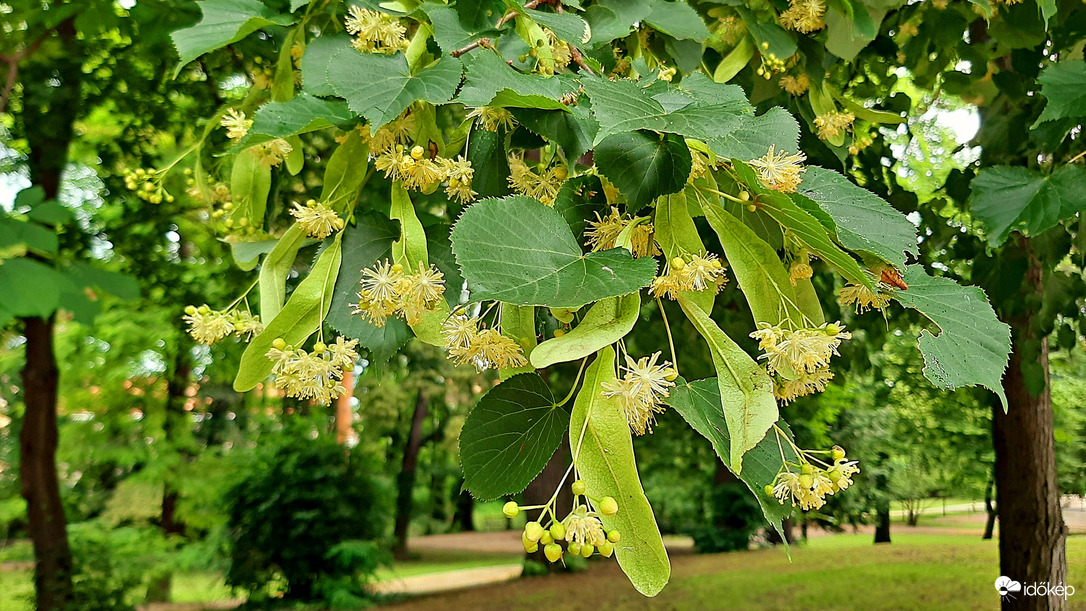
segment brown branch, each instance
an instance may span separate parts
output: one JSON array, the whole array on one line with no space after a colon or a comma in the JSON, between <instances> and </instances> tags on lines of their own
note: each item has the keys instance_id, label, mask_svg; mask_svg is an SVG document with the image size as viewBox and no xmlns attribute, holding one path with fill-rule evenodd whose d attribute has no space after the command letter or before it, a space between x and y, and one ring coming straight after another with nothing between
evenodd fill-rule
<instances>
[{"instance_id":1,"label":"brown branch","mask_svg":"<svg viewBox=\"0 0 1086 611\"><path fill-rule=\"evenodd\" d=\"M487 46L492 40L488 38L484 37L450 53L454 57L459 57L479 47L487 48ZM518 15L517 11L510 10L498 21L494 28L499 30ZM525 3L524 9L533 9L540 5L549 3L549 0L531 0Z\"/></svg>"},{"instance_id":2,"label":"brown branch","mask_svg":"<svg viewBox=\"0 0 1086 611\"><path fill-rule=\"evenodd\" d=\"M570 50L571 58L579 68L596 77L595 71L585 62L582 52L575 46L567 41L566 43ZM565 12L561 3L560 2L555 5L556 12L561 13Z\"/></svg>"},{"instance_id":3,"label":"brown branch","mask_svg":"<svg viewBox=\"0 0 1086 611\"><path fill-rule=\"evenodd\" d=\"M0 94L0 113L4 112L7 103L14 88L16 82L18 71L18 63L33 54L54 29L50 28L45 31L33 42L23 50L18 53L12 55L0 54L0 61L7 63L9 67L6 82L3 90Z\"/></svg>"}]
</instances>

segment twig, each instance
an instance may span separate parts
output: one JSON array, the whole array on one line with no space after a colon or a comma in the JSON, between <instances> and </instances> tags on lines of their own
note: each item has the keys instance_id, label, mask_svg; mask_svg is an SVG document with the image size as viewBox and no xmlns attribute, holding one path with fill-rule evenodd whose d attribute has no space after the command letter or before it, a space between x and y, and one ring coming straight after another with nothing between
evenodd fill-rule
<instances>
[{"instance_id":1,"label":"twig","mask_svg":"<svg viewBox=\"0 0 1086 611\"><path fill-rule=\"evenodd\" d=\"M0 94L0 112L4 112L7 103L14 88L18 72L18 63L32 54L39 48L42 43L55 29L51 28L44 32L33 42L26 48L20 52L12 55L0 54L0 61L7 63L9 67L6 82L3 90Z\"/></svg>"},{"instance_id":2,"label":"twig","mask_svg":"<svg viewBox=\"0 0 1086 611\"><path fill-rule=\"evenodd\" d=\"M450 53L454 57L459 57L479 47L485 47L492 41L488 38L484 37ZM518 15L517 11L510 10L498 21L494 28L499 30ZM548 0L531 0L523 5L525 9L533 9L542 4L548 3Z\"/></svg>"},{"instance_id":3,"label":"twig","mask_svg":"<svg viewBox=\"0 0 1086 611\"><path fill-rule=\"evenodd\" d=\"M570 48L571 58L580 69L596 77L595 71L585 62L582 52L577 47L567 41L567 46ZM560 2L555 5L556 12L561 13L565 12L561 3Z\"/></svg>"}]
</instances>

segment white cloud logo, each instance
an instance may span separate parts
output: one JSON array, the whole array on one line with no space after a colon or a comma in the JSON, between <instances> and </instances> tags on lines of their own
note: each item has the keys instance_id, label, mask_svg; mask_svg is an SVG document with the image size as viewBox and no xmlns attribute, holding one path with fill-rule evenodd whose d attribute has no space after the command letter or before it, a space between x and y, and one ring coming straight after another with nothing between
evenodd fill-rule
<instances>
[{"instance_id":1,"label":"white cloud logo","mask_svg":"<svg viewBox=\"0 0 1086 611\"><path fill-rule=\"evenodd\" d=\"M1022 584L1005 576L1001 576L995 580L994 585L1001 597L1013 597L1012 593L1022 592Z\"/></svg>"}]
</instances>

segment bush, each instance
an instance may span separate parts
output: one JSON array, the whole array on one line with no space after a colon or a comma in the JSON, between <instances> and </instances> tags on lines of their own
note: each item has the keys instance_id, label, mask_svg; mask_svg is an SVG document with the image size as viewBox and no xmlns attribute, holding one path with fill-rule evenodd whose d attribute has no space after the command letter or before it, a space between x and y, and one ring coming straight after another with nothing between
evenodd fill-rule
<instances>
[{"instance_id":1,"label":"bush","mask_svg":"<svg viewBox=\"0 0 1086 611\"><path fill-rule=\"evenodd\" d=\"M375 571L381 561L376 546L364 543L381 537L386 531L388 513L383 506L383 500L390 498L379 486L361 453L347 453L332 440L297 438L266 446L254 453L254 462L239 482L227 492L228 515L227 532L230 549L226 583L249 592L250 602L267 602L279 595L286 601L330 600L335 593L336 605L342 605L348 594L361 599L365 595L360 585ZM348 584L357 584L353 591Z\"/></svg>"},{"instance_id":2,"label":"bush","mask_svg":"<svg viewBox=\"0 0 1086 611\"><path fill-rule=\"evenodd\" d=\"M764 523L759 506L748 489L741 482L725 482L714 487L711 498L712 508L709 522L693 528L690 532L699 553L713 553L748 549L750 538Z\"/></svg>"}]
</instances>

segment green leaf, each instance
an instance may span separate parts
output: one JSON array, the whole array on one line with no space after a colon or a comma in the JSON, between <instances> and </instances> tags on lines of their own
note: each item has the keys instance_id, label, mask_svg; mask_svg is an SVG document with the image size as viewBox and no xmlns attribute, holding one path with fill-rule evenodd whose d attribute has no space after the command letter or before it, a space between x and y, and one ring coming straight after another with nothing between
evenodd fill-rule
<instances>
[{"instance_id":1,"label":"green leaf","mask_svg":"<svg viewBox=\"0 0 1086 611\"><path fill-rule=\"evenodd\" d=\"M612 496L618 503L619 510L615 515L600 517L606 531L618 529L623 540L615 548L615 556L620 566L638 592L646 596L655 596L665 587L670 578L670 563L651 507L644 493L637 469L630 430L624 411L617 399L603 396L603 384L615 378L615 352L609 347L600 351L597 358L586 372L583 386L576 399L569 424L570 445L573 451L573 462L592 497Z\"/></svg>"},{"instance_id":2,"label":"green leaf","mask_svg":"<svg viewBox=\"0 0 1086 611\"><path fill-rule=\"evenodd\" d=\"M782 108L774 107L762 115L749 117L740 123L737 129L720 139L707 141L715 155L721 158L753 159L764 156L771 146L777 150L794 151L798 150L799 126L794 117Z\"/></svg>"},{"instance_id":3,"label":"green leaf","mask_svg":"<svg viewBox=\"0 0 1086 611\"><path fill-rule=\"evenodd\" d=\"M238 373L232 386L238 392L247 392L266 379L270 374L274 363L265 356L276 338L283 338L288 345L299 346L319 328L329 309L342 258L342 233L339 233L315 262L308 276L299 284L282 309L266 326L264 332L253 338L242 355Z\"/></svg>"},{"instance_id":4,"label":"green leaf","mask_svg":"<svg viewBox=\"0 0 1086 611\"><path fill-rule=\"evenodd\" d=\"M203 13L202 21L191 27L172 32L171 36L180 58L180 62L174 72L174 78L185 65L203 54L235 42L264 27L274 25L286 26L294 22L291 16L278 14L258 0L206 0L197 2Z\"/></svg>"},{"instance_id":5,"label":"green leaf","mask_svg":"<svg viewBox=\"0 0 1086 611\"><path fill-rule=\"evenodd\" d=\"M690 39L702 43L710 34L701 17L691 6L684 2L674 2L655 0L652 4L652 10L645 19L646 23L657 30L678 39Z\"/></svg>"},{"instance_id":6,"label":"green leaf","mask_svg":"<svg viewBox=\"0 0 1086 611\"><path fill-rule=\"evenodd\" d=\"M466 209L452 231L453 251L471 290L473 301L498 300L519 305L576 308L604 298L628 294L648 285L655 275L656 263L650 258L633 259L628 250L619 249L583 254L569 227L558 212L536 200L521 195L506 198L481 200Z\"/></svg>"},{"instance_id":7,"label":"green leaf","mask_svg":"<svg viewBox=\"0 0 1086 611\"><path fill-rule=\"evenodd\" d=\"M138 299L140 295L140 288L138 280L133 276L123 273L104 269L88 263L73 261L69 265L66 271L71 276L77 280L79 286L89 288L112 295L122 300L132 301Z\"/></svg>"},{"instance_id":8,"label":"green leaf","mask_svg":"<svg viewBox=\"0 0 1086 611\"><path fill-rule=\"evenodd\" d=\"M591 34L588 24L579 16L569 13L550 13L532 9L527 9L522 12L537 23L550 29L562 40L579 47L588 42Z\"/></svg>"},{"instance_id":9,"label":"green leaf","mask_svg":"<svg viewBox=\"0 0 1086 611\"><path fill-rule=\"evenodd\" d=\"M301 226L295 223L282 235L270 253L265 257L259 273L260 317L265 321L269 321L275 318L281 310L285 299L286 283L299 251L307 237Z\"/></svg>"},{"instance_id":10,"label":"green leaf","mask_svg":"<svg viewBox=\"0 0 1086 611\"><path fill-rule=\"evenodd\" d=\"M481 21L477 24L464 23L458 11L461 7L459 2L453 7L431 2L427 2L418 7L427 14L433 27L433 32L434 39L443 52L450 53L467 45L483 37L493 37L497 32L492 26L502 15L498 15L489 21Z\"/></svg>"},{"instance_id":11,"label":"green leaf","mask_svg":"<svg viewBox=\"0 0 1086 611\"><path fill-rule=\"evenodd\" d=\"M406 59L402 54L389 55L360 53L336 55L334 68L327 71L328 81L338 96L345 98L351 110L366 117L372 132L393 120L415 101L423 100L436 104L448 102L454 95L461 79L461 64L457 58L445 57L412 75Z\"/></svg>"},{"instance_id":12,"label":"green leaf","mask_svg":"<svg viewBox=\"0 0 1086 611\"><path fill-rule=\"evenodd\" d=\"M348 213L352 208L367 177L369 166L369 146L367 141L358 130L351 130L343 141L332 154L327 163L322 183L320 201L327 204L340 214Z\"/></svg>"},{"instance_id":13,"label":"green leaf","mask_svg":"<svg viewBox=\"0 0 1086 611\"><path fill-rule=\"evenodd\" d=\"M379 362L387 360L401 348L412 336L405 322L397 317L388 319L383 327L378 328L360 315L351 314L352 304L356 303L363 269L371 267L378 261L391 258L393 242L399 238L400 233L396 223L376 212L356 216L356 223L343 232L342 260L326 322L343 335L358 340L360 345L370 351L370 360Z\"/></svg>"},{"instance_id":14,"label":"green leaf","mask_svg":"<svg viewBox=\"0 0 1086 611\"><path fill-rule=\"evenodd\" d=\"M522 349L525 356L530 358L537 344L537 337L535 321L535 306L518 306L502 302L500 306L501 333L515 341ZM499 370L500 378L505 380L521 373L534 372L535 368L530 364L518 367Z\"/></svg>"},{"instance_id":15,"label":"green leaf","mask_svg":"<svg viewBox=\"0 0 1086 611\"><path fill-rule=\"evenodd\" d=\"M765 369L744 352L733 340L724 333L708 315L681 294L677 300L684 312L708 344L717 375L717 379L724 419L727 423L731 441L729 452L729 468L738 475L743 472L744 455L765 438L766 433L779 418L779 414L773 392L773 383Z\"/></svg>"},{"instance_id":16,"label":"green leaf","mask_svg":"<svg viewBox=\"0 0 1086 611\"><path fill-rule=\"evenodd\" d=\"M791 320L797 324L803 324L803 313L798 308L795 292L788 275L775 250L748 227L726 211L714 205L704 205L703 212L720 241L730 266L729 270L739 284L752 312L755 322L766 322L775 326L786 320Z\"/></svg>"},{"instance_id":17,"label":"green leaf","mask_svg":"<svg viewBox=\"0 0 1086 611\"><path fill-rule=\"evenodd\" d=\"M27 213L27 218L33 221L49 225L60 225L72 220L73 216L71 210L66 207L56 200L49 200L34 205Z\"/></svg>"},{"instance_id":18,"label":"green leaf","mask_svg":"<svg viewBox=\"0 0 1086 611\"><path fill-rule=\"evenodd\" d=\"M577 326L563 336L547 340L537 346L530 355L531 364L538 370L558 363L572 361L584 358L625 337L633 328L637 321L641 306L640 293L636 292L625 296L603 299L592 306Z\"/></svg>"},{"instance_id":19,"label":"green leaf","mask_svg":"<svg viewBox=\"0 0 1086 611\"><path fill-rule=\"evenodd\" d=\"M557 404L549 388L540 376L534 373L524 373L508 379L492 389L479 400L466 419L459 438L460 458L465 477L464 487L480 500L489 500L521 492L544 468L562 441L569 413Z\"/></svg>"},{"instance_id":20,"label":"green leaf","mask_svg":"<svg viewBox=\"0 0 1086 611\"><path fill-rule=\"evenodd\" d=\"M482 197L493 197L505 195L509 190L507 181L510 174L510 170L504 146L504 129L499 132L492 132L475 126L470 133L467 156L474 170L472 188Z\"/></svg>"},{"instance_id":21,"label":"green leaf","mask_svg":"<svg viewBox=\"0 0 1086 611\"><path fill-rule=\"evenodd\" d=\"M231 173L230 191L234 208L229 217L238 225L243 218L252 227L262 228L271 186L271 167L261 162L258 149L254 147L242 151L236 156Z\"/></svg>"},{"instance_id":22,"label":"green leaf","mask_svg":"<svg viewBox=\"0 0 1086 611\"><path fill-rule=\"evenodd\" d=\"M599 169L627 199L631 209L636 210L650 203L660 196L678 192L684 188L691 169L691 159L690 152L683 138L674 134L656 135L651 132L640 131L612 135L595 147L594 159Z\"/></svg>"},{"instance_id":23,"label":"green leaf","mask_svg":"<svg viewBox=\"0 0 1086 611\"><path fill-rule=\"evenodd\" d=\"M768 45L768 49L764 49L766 53L771 53L777 57L782 59L790 57L797 52L797 45L794 35L780 27L775 20L769 19L761 22L750 10L740 5L736 11L743 21L751 35L754 39L758 48L762 48L764 44Z\"/></svg>"},{"instance_id":24,"label":"green leaf","mask_svg":"<svg viewBox=\"0 0 1086 611\"><path fill-rule=\"evenodd\" d=\"M717 66L713 73L713 81L720 83L726 83L739 73L750 61L754 56L756 49L755 44L752 38L748 36L744 36L728 54Z\"/></svg>"},{"instance_id":25,"label":"green leaf","mask_svg":"<svg viewBox=\"0 0 1086 611\"><path fill-rule=\"evenodd\" d=\"M5 260L0 260L0 286L5 287L0 292L0 309L15 317L47 317L57 309L60 297L61 288L66 279L49 265L24 257Z\"/></svg>"},{"instance_id":26,"label":"green leaf","mask_svg":"<svg viewBox=\"0 0 1086 611\"><path fill-rule=\"evenodd\" d=\"M352 47L351 37L344 34L318 36L307 44L301 62L301 69L304 92L316 96L332 96L337 94L331 82L330 73L333 67L341 65L345 58L360 54Z\"/></svg>"},{"instance_id":27,"label":"green leaf","mask_svg":"<svg viewBox=\"0 0 1086 611\"><path fill-rule=\"evenodd\" d=\"M824 16L827 34L826 48L829 52L846 61L851 61L869 44L874 40L878 33L879 27L886 13L886 9L877 9L860 4L851 16L833 6L829 6Z\"/></svg>"},{"instance_id":28,"label":"green leaf","mask_svg":"<svg viewBox=\"0 0 1086 611\"><path fill-rule=\"evenodd\" d=\"M786 229L790 230L797 239L810 250L824 260L851 282L867 286L871 290L875 289L869 275L865 273L853 257L839 248L832 240L819 220L811 214L800 207L786 194L766 188L751 168L741 161L736 159L732 162L736 173L751 191L757 195L760 206L766 213Z\"/></svg>"},{"instance_id":29,"label":"green leaf","mask_svg":"<svg viewBox=\"0 0 1086 611\"><path fill-rule=\"evenodd\" d=\"M595 218L595 214L606 210L607 203L601 180L596 176L586 174L569 179L559 190L555 200L554 207L563 217L569 225L575 236L582 236L587 226L587 221Z\"/></svg>"},{"instance_id":30,"label":"green leaf","mask_svg":"<svg viewBox=\"0 0 1086 611\"><path fill-rule=\"evenodd\" d=\"M466 66L464 83L457 98L459 102L469 107L490 106L500 91L507 90L519 95L521 104L536 103L543 104L544 108L565 109L564 105L558 104L558 100L567 94L576 93L577 85L573 80L559 77L549 78L541 78L537 75L522 74L508 65L496 53L485 51L474 56ZM546 102L553 103L547 107Z\"/></svg>"},{"instance_id":31,"label":"green leaf","mask_svg":"<svg viewBox=\"0 0 1086 611\"><path fill-rule=\"evenodd\" d=\"M250 133L267 135L277 139L334 126L346 126L355 121L355 115L349 111L346 102L338 100L324 100L304 92L286 102L270 102L257 109Z\"/></svg>"},{"instance_id":32,"label":"green leaf","mask_svg":"<svg viewBox=\"0 0 1086 611\"><path fill-rule=\"evenodd\" d=\"M250 271L255 268L259 260L260 255L270 253L275 247L279 243L278 239L251 241L240 241L232 239L223 239L230 246L232 255L236 264L241 271Z\"/></svg>"},{"instance_id":33,"label":"green leaf","mask_svg":"<svg viewBox=\"0 0 1086 611\"><path fill-rule=\"evenodd\" d=\"M425 229L418 218L409 194L399 181L393 183L391 197L390 218L399 221L401 230L400 237L392 246L393 261L403 266L406 273L417 273L420 265L428 268L429 262ZM435 310L427 311L422 314L418 323L411 326L415 334L423 342L436 346L444 346L444 338L441 333L443 321L447 318L450 310L446 302L442 300Z\"/></svg>"},{"instance_id":34,"label":"green leaf","mask_svg":"<svg viewBox=\"0 0 1086 611\"><path fill-rule=\"evenodd\" d=\"M717 379L710 378L687 383L679 383L670 393L668 404L678 412L692 428L711 442L718 456L724 464L730 468L730 454L731 441L728 425L725 418ZM798 458L788 443L779 443L775 433L768 434L744 456L744 469L737 475L749 488L758 502L767 521L780 533L782 520L791 515L792 505L784 505L765 493L765 487L773 483L782 466L782 450L786 461L798 463ZM776 425L788 433L787 424L782 419Z\"/></svg>"},{"instance_id":35,"label":"green leaf","mask_svg":"<svg viewBox=\"0 0 1086 611\"><path fill-rule=\"evenodd\" d=\"M972 215L983 223L988 233L988 245L995 247L1003 243L1012 231L1019 231L1028 236L1037 235L1053 227L1062 220L1072 218L1077 214L1086 212L1086 170L1080 166L1068 165L1060 168L1048 176L1022 167L996 166L982 169L973 181L970 203Z\"/></svg>"},{"instance_id":36,"label":"green leaf","mask_svg":"<svg viewBox=\"0 0 1086 611\"><path fill-rule=\"evenodd\" d=\"M837 238L844 247L852 251L865 251L875 255L899 268L904 268L906 259L905 252L917 256L916 228L908 219L880 197L855 184L836 172L815 166L809 166L804 174L798 192L814 201L834 222Z\"/></svg>"},{"instance_id":37,"label":"green leaf","mask_svg":"<svg viewBox=\"0 0 1086 611\"><path fill-rule=\"evenodd\" d=\"M563 108L564 112L552 111L543 111L532 109L515 109L511 112L519 123L534 133L558 144L563 149L567 159L577 159L592 148L592 142L595 136L598 126L590 111L590 102L586 97L582 102L571 108Z\"/></svg>"},{"instance_id":38,"label":"green leaf","mask_svg":"<svg viewBox=\"0 0 1086 611\"><path fill-rule=\"evenodd\" d=\"M1047 121L1064 118L1076 118L1086 116L1086 61L1079 59L1077 60L1066 60L1048 66L1041 71L1038 80L1041 84L1041 92L1047 99L1047 104L1033 127Z\"/></svg>"},{"instance_id":39,"label":"green leaf","mask_svg":"<svg viewBox=\"0 0 1086 611\"><path fill-rule=\"evenodd\" d=\"M56 232L37 223L8 217L0 216L0 249L6 249L21 246L45 254L53 254L57 252L59 244Z\"/></svg>"},{"instance_id":40,"label":"green leaf","mask_svg":"<svg viewBox=\"0 0 1086 611\"><path fill-rule=\"evenodd\" d=\"M999 321L983 291L976 287L962 287L949 278L929 276L920 265L906 267L904 279L909 289L894 291L894 298L904 306L915 309L937 325L940 331L937 336L924 329L919 338L919 346L925 361L924 375L938 387L951 390L964 386L982 385L996 393L1006 408L1008 404L1001 382L1010 354L1010 327Z\"/></svg>"}]
</instances>

